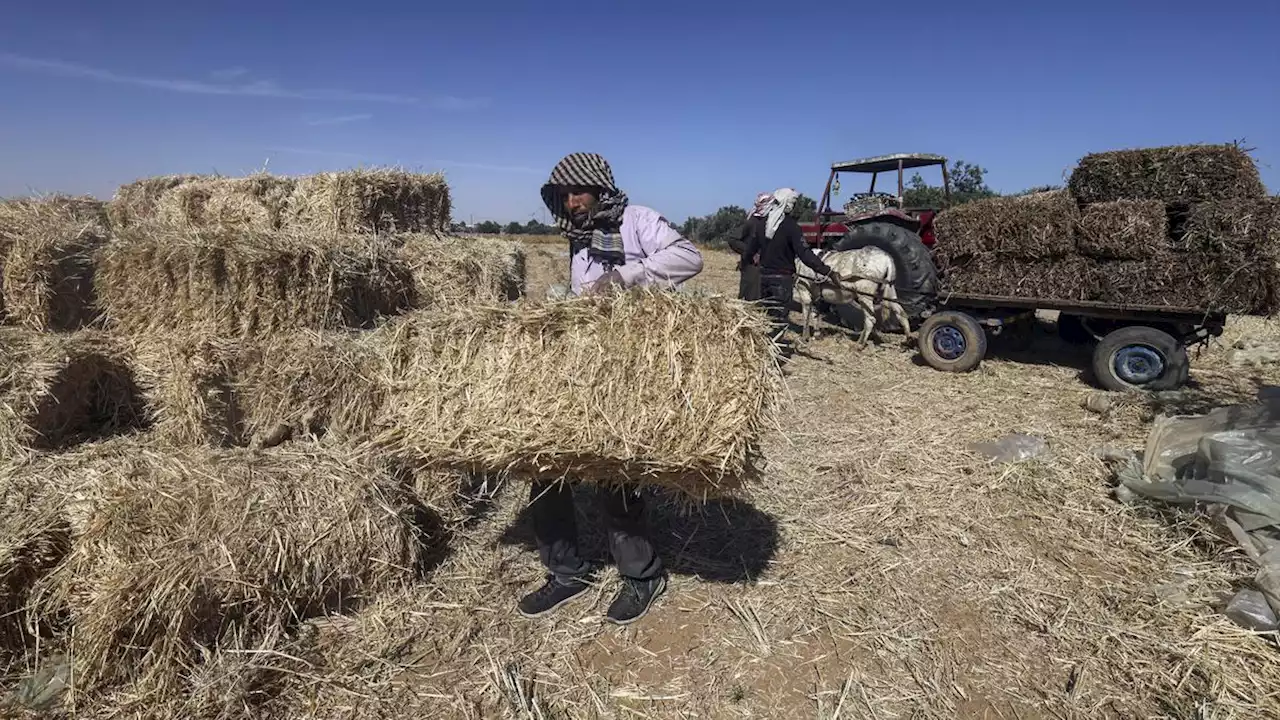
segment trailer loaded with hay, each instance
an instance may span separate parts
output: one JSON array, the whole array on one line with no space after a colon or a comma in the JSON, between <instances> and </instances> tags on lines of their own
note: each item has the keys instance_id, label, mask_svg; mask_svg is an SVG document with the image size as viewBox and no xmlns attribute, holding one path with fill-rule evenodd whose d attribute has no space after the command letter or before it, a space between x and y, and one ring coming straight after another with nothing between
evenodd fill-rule
<instances>
[{"instance_id":1,"label":"trailer loaded with hay","mask_svg":"<svg viewBox=\"0 0 1280 720\"><path fill-rule=\"evenodd\" d=\"M1169 390L1185 384L1189 374L1187 348L1221 335L1228 315L1272 315L1280 306L1280 199L1268 197L1250 156L1236 145L1172 147L1095 153L1082 158L1065 189L971 202L940 213L934 221L937 242L932 251L941 287L919 329L919 348L925 362L939 370L962 373L977 368L987 352L988 338L1032 321L1037 311L1059 311L1059 333L1070 342L1095 343L1091 367L1098 382L1109 390Z\"/></svg>"}]
</instances>

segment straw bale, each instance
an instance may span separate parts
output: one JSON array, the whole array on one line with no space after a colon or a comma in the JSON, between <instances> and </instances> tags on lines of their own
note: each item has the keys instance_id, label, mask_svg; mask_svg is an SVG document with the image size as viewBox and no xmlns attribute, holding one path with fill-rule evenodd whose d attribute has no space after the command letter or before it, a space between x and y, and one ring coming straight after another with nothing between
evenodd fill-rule
<instances>
[{"instance_id":1,"label":"straw bale","mask_svg":"<svg viewBox=\"0 0 1280 720\"><path fill-rule=\"evenodd\" d=\"M0 202L0 253L3 257L3 298L5 311L12 323L38 330L73 330L91 324L96 317L94 290L94 253L107 239L104 203L88 197L55 196Z\"/></svg>"},{"instance_id":2,"label":"straw bale","mask_svg":"<svg viewBox=\"0 0 1280 720\"><path fill-rule=\"evenodd\" d=\"M996 253L1008 258L1031 260L1068 256L1076 250L1074 233L1079 211L1069 194L1064 191L1051 191L1020 196L994 198L962 204L939 213L934 223L937 239L935 254L950 258Z\"/></svg>"},{"instance_id":3,"label":"straw bale","mask_svg":"<svg viewBox=\"0 0 1280 720\"><path fill-rule=\"evenodd\" d=\"M414 282L414 307L421 308L474 303L489 303L516 300L524 295L526 281L524 248L517 242L487 238L438 237L434 235L415 234L401 237L400 254L408 266Z\"/></svg>"},{"instance_id":4,"label":"straw bale","mask_svg":"<svg viewBox=\"0 0 1280 720\"><path fill-rule=\"evenodd\" d=\"M127 681L132 702L142 706L191 691L192 675L231 637L234 649L270 640L308 616L354 607L372 593L405 585L420 573L424 546L422 509L414 503L411 488L377 460L356 461L314 448L270 451L197 449L180 452L159 452L145 445L119 442L81 452L49 457L40 471L67 486L81 488L91 508L83 533L74 539L67 559L36 586L32 603L36 609L68 607L74 629L78 686L91 692Z\"/></svg>"},{"instance_id":5,"label":"straw bale","mask_svg":"<svg viewBox=\"0 0 1280 720\"><path fill-rule=\"evenodd\" d=\"M237 443L239 418L232 387L232 368L235 352L234 343L198 334L165 333L142 336L134 341L129 349L130 361L147 404L150 422L157 442L182 446L200 445L229 446Z\"/></svg>"},{"instance_id":6,"label":"straw bale","mask_svg":"<svg viewBox=\"0 0 1280 720\"><path fill-rule=\"evenodd\" d=\"M379 436L378 443L435 466L511 473L526 477L564 477L604 484L642 483L669 486L695 498L734 489L753 474L758 433L768 421L780 378L774 346L767 338L761 315L752 307L724 298L697 298L682 294L638 291L615 297L464 307L446 314L416 313L394 324L405 366L388 401L388 419L396 425Z\"/></svg>"},{"instance_id":7,"label":"straw bale","mask_svg":"<svg viewBox=\"0 0 1280 720\"><path fill-rule=\"evenodd\" d=\"M385 401L386 388L391 382L385 378L379 348L389 333L376 330L367 334L321 333L300 331L273 335L239 343L230 361L236 420L235 433L241 443L256 447L273 446L287 439L308 436L323 437L331 442L362 441L374 431Z\"/></svg>"},{"instance_id":8,"label":"straw bale","mask_svg":"<svg viewBox=\"0 0 1280 720\"><path fill-rule=\"evenodd\" d=\"M441 174L416 174L389 168L376 168L323 173L300 178L288 204L286 225L297 230L326 234L362 232L394 232L407 233L442 232L451 220L451 204L449 188Z\"/></svg>"},{"instance_id":9,"label":"straw bale","mask_svg":"<svg viewBox=\"0 0 1280 720\"><path fill-rule=\"evenodd\" d=\"M294 329L323 329L370 326L379 315L393 313L408 305L413 290L408 271L384 239L366 236L318 237L299 233L180 229L155 225L125 230L103 248L98 287L99 301L110 325L129 333L178 329L230 336L262 334Z\"/></svg>"},{"instance_id":10,"label":"straw bale","mask_svg":"<svg viewBox=\"0 0 1280 720\"><path fill-rule=\"evenodd\" d=\"M157 206L160 198L170 191L187 183L203 180L210 176L186 174L159 176L140 179L121 186L106 207L112 230L118 230L143 222L154 220L157 215Z\"/></svg>"},{"instance_id":11,"label":"straw bale","mask_svg":"<svg viewBox=\"0 0 1280 720\"><path fill-rule=\"evenodd\" d=\"M1068 180L1069 191L1082 204L1128 199L1137 200L1156 200L1170 205L1242 198L1262 198L1266 193L1256 166L1246 151L1233 144L1222 145L1194 145L1122 150L1088 154L1080 161Z\"/></svg>"},{"instance_id":12,"label":"straw bale","mask_svg":"<svg viewBox=\"0 0 1280 720\"><path fill-rule=\"evenodd\" d=\"M1280 256L1280 198L1271 197L1259 200L1245 199L1196 204L1188 207L1181 225L1182 233L1174 238L1176 248L1190 252L1220 254L1240 260L1251 259L1261 260Z\"/></svg>"},{"instance_id":13,"label":"straw bale","mask_svg":"<svg viewBox=\"0 0 1280 720\"><path fill-rule=\"evenodd\" d=\"M1119 261L1102 264L1100 276L1105 282L1098 287L1095 299L1107 303L1153 305L1186 308L1208 308L1235 314L1269 315L1280 308L1276 298L1277 272L1275 263L1257 263L1249 262L1232 265L1210 256L1189 253L1175 255L1172 260L1157 258L1139 261Z\"/></svg>"},{"instance_id":14,"label":"straw bale","mask_svg":"<svg viewBox=\"0 0 1280 720\"><path fill-rule=\"evenodd\" d=\"M14 472L11 463L0 470L0 675L13 662L23 657L31 647L35 637L26 612L29 592L37 580L50 572L69 550L70 531L60 495L47 478Z\"/></svg>"},{"instance_id":15,"label":"straw bale","mask_svg":"<svg viewBox=\"0 0 1280 720\"><path fill-rule=\"evenodd\" d=\"M1098 263L1087 258L1076 256L1053 260L1032 261L1011 259L997 254L989 254L970 258L961 258L943 268L945 292L1074 301L1098 300L1099 288L1106 285Z\"/></svg>"},{"instance_id":16,"label":"straw bale","mask_svg":"<svg viewBox=\"0 0 1280 720\"><path fill-rule=\"evenodd\" d=\"M1090 205L1084 211L1078 224L1077 245L1080 253L1097 259L1112 260L1137 260L1167 254L1168 248L1169 221L1165 206L1157 201L1118 200Z\"/></svg>"},{"instance_id":17,"label":"straw bale","mask_svg":"<svg viewBox=\"0 0 1280 720\"><path fill-rule=\"evenodd\" d=\"M13 328L0 330L0 450L7 458L33 450L59 450L89 440L131 432L148 426L146 404L129 365L125 350L103 333L88 330L64 335L39 333Z\"/></svg>"},{"instance_id":18,"label":"straw bale","mask_svg":"<svg viewBox=\"0 0 1280 720\"><path fill-rule=\"evenodd\" d=\"M214 177L191 180L161 194L156 201L156 218L165 223L183 227L218 227L267 231L280 229L287 203L296 185L295 179L259 173L247 177L235 178Z\"/></svg>"}]
</instances>

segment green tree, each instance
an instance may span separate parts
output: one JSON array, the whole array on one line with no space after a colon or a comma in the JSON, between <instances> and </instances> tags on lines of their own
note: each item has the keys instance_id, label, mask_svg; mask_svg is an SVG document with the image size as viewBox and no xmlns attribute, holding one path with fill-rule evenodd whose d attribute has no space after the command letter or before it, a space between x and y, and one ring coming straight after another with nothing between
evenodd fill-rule
<instances>
[{"instance_id":1,"label":"green tree","mask_svg":"<svg viewBox=\"0 0 1280 720\"><path fill-rule=\"evenodd\" d=\"M506 225L503 231L505 234L512 235L520 235L525 233L525 226L515 221L512 221Z\"/></svg>"},{"instance_id":2,"label":"green tree","mask_svg":"<svg viewBox=\"0 0 1280 720\"><path fill-rule=\"evenodd\" d=\"M682 225L680 229L682 236L690 240L696 240L700 232L702 223L705 221L705 218L693 216L689 216Z\"/></svg>"},{"instance_id":3,"label":"green tree","mask_svg":"<svg viewBox=\"0 0 1280 720\"><path fill-rule=\"evenodd\" d=\"M811 222L817 219L817 201L803 194L800 194L796 202L794 211L799 222Z\"/></svg>"},{"instance_id":4,"label":"green tree","mask_svg":"<svg viewBox=\"0 0 1280 720\"><path fill-rule=\"evenodd\" d=\"M950 167L951 204L955 205L976 200L999 196L985 183L986 169L974 164L959 160ZM918 172L910 178L904 191L904 204L908 207L926 207L941 208L946 206L946 197L942 187L928 185Z\"/></svg>"},{"instance_id":5,"label":"green tree","mask_svg":"<svg viewBox=\"0 0 1280 720\"><path fill-rule=\"evenodd\" d=\"M523 233L531 235L551 235L557 232L555 228L545 224L535 219L531 219L524 227Z\"/></svg>"},{"instance_id":6,"label":"green tree","mask_svg":"<svg viewBox=\"0 0 1280 720\"><path fill-rule=\"evenodd\" d=\"M709 247L717 248L726 247L729 239L735 235L748 217L747 211L736 205L721 207L714 214L698 219L691 218L684 223L687 229L691 228L694 232L684 234L687 238Z\"/></svg>"},{"instance_id":7,"label":"green tree","mask_svg":"<svg viewBox=\"0 0 1280 720\"><path fill-rule=\"evenodd\" d=\"M483 234L497 234L502 232L502 226L494 221L485 221L478 223L475 227L475 232Z\"/></svg>"}]
</instances>

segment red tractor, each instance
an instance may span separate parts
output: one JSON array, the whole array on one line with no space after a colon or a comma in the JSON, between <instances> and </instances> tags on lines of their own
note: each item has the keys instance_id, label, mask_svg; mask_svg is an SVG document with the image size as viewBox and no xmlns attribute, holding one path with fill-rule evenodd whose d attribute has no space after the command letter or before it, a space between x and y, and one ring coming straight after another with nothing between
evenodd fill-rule
<instances>
[{"instance_id":1,"label":"red tractor","mask_svg":"<svg viewBox=\"0 0 1280 720\"><path fill-rule=\"evenodd\" d=\"M934 244L933 219L940 208L905 207L904 198L904 175L907 170L936 166L940 167L946 205L950 203L950 186L945 157L928 154L895 154L847 162L834 163L814 221L800 224L807 240L813 246L835 250L850 250L870 246L878 247L894 258L897 274L896 281L900 302L912 320L917 321L930 309L933 296L938 291L938 277L928 249ZM839 211L831 208L832 198L840 193L840 173L870 174L869 191L852 193ZM879 174L892 172L897 174L897 194L875 191Z\"/></svg>"}]
</instances>

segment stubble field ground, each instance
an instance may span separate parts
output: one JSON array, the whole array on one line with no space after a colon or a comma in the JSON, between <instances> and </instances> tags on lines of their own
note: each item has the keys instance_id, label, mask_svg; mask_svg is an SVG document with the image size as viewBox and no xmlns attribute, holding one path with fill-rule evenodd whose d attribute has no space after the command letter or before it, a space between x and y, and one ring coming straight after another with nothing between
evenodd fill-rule
<instances>
[{"instance_id":1,"label":"stubble field ground","mask_svg":"<svg viewBox=\"0 0 1280 720\"><path fill-rule=\"evenodd\" d=\"M912 351L891 342L859 351L847 335L828 330L789 363L788 396L778 427L765 438L766 474L745 502L712 504L690 515L659 495L650 502L649 525L673 573L667 593L644 621L620 630L601 621L617 580L607 572L589 597L545 619L523 620L513 605L542 579L524 509L528 490L520 484L501 486L458 516L448 556L427 580L402 597L387 598L348 621L318 627L321 644L338 649L351 668L347 678L299 687L292 710L328 717L710 718L1280 718L1280 657L1273 639L1240 630L1221 615L1222 598L1245 580L1249 568L1211 526L1186 513L1115 501L1106 448L1140 449L1155 413L1193 411L1246 400L1280 379L1277 367L1241 368L1229 362L1234 342L1280 341L1275 325L1259 320L1239 320L1214 347L1193 360L1193 388L1170 398L1115 397L1104 414L1085 410L1087 354L1060 344L1045 325L1025 350L1001 348L976 373L949 376L923 366ZM1049 442L1048 455L1015 465L998 465L967 448L1015 432L1037 434ZM529 243L529 295L567 281L567 254L553 243ZM690 285L735 294L738 278L729 253L706 251L707 270ZM606 546L584 490L579 519L588 551L604 560Z\"/></svg>"}]
</instances>

